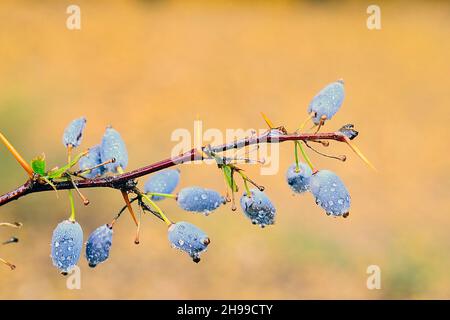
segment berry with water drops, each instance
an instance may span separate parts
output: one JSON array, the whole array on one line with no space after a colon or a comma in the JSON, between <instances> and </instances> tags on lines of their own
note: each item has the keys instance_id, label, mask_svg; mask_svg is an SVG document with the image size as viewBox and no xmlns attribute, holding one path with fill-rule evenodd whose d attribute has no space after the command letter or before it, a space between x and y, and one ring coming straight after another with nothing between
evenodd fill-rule
<instances>
[{"instance_id":1,"label":"berry with water drops","mask_svg":"<svg viewBox=\"0 0 450 320\"><path fill-rule=\"evenodd\" d=\"M252 221L252 223L263 227L274 224L276 210L274 206L266 194L258 189L254 188L250 190L250 197L245 191L240 200L240 204L242 209L247 217Z\"/></svg>"},{"instance_id":2,"label":"berry with water drops","mask_svg":"<svg viewBox=\"0 0 450 320\"><path fill-rule=\"evenodd\" d=\"M99 264L105 261L109 256L110 250L112 242L113 231L111 225L104 225L99 227L91 233L86 244L86 258L90 267L95 267Z\"/></svg>"},{"instance_id":3,"label":"berry with water drops","mask_svg":"<svg viewBox=\"0 0 450 320\"><path fill-rule=\"evenodd\" d=\"M209 238L204 232L194 225L190 223L186 222L178 222L171 225L168 230L168 238L170 242L173 247L186 252L192 258L194 262L200 262L200 254L204 252L207 248L210 242Z\"/></svg>"},{"instance_id":4,"label":"berry with water drops","mask_svg":"<svg viewBox=\"0 0 450 320\"><path fill-rule=\"evenodd\" d=\"M324 209L328 215L339 216L347 216L349 212L351 201L351 199L348 191L344 184L338 176L331 171L327 170L320 170L312 175L310 182L310 189L316 200L316 203Z\"/></svg>"},{"instance_id":5,"label":"berry with water drops","mask_svg":"<svg viewBox=\"0 0 450 320\"><path fill-rule=\"evenodd\" d=\"M54 228L51 245L51 254L53 265L59 269L63 274L67 274L70 269L76 265L80 257L83 243L83 232L81 226L76 221L64 220Z\"/></svg>"},{"instance_id":6,"label":"berry with water drops","mask_svg":"<svg viewBox=\"0 0 450 320\"><path fill-rule=\"evenodd\" d=\"M63 143L67 148L70 144L73 147L78 147L80 144L83 136L83 132L86 124L86 118L82 117L72 121L66 128L63 135Z\"/></svg>"},{"instance_id":7,"label":"berry with water drops","mask_svg":"<svg viewBox=\"0 0 450 320\"><path fill-rule=\"evenodd\" d=\"M170 170L165 170L150 176L146 183L145 182L144 191L146 193L162 193L169 194L173 192L177 186L180 178L180 174L179 170L175 169L168 169ZM153 195L151 200L161 200L165 198L161 196L157 196Z\"/></svg>"},{"instance_id":8,"label":"berry with water drops","mask_svg":"<svg viewBox=\"0 0 450 320\"><path fill-rule=\"evenodd\" d=\"M325 116L327 120L331 119L337 112L340 108L343 102L344 98L344 84L343 80L339 80L332 83L323 88L312 100L309 105L308 110L308 114L313 113L313 121L315 124L319 124L322 117Z\"/></svg>"},{"instance_id":9,"label":"berry with water drops","mask_svg":"<svg viewBox=\"0 0 450 320\"><path fill-rule=\"evenodd\" d=\"M310 179L312 175L312 171L308 165L304 163L299 163L298 173L296 170L297 168L295 163L288 168L286 175L287 182L290 187L294 192L298 193L302 193L309 190Z\"/></svg>"},{"instance_id":10,"label":"berry with water drops","mask_svg":"<svg viewBox=\"0 0 450 320\"><path fill-rule=\"evenodd\" d=\"M119 132L111 127L107 127L102 140L101 149L101 161L105 162L115 158L115 162L106 164L105 166L107 170L111 172L116 173L119 167L123 169L127 168L128 162L128 154L126 146Z\"/></svg>"},{"instance_id":11,"label":"berry with water drops","mask_svg":"<svg viewBox=\"0 0 450 320\"><path fill-rule=\"evenodd\" d=\"M101 145L97 145L89 149L89 153L86 155L80 158L79 162L79 166L80 170L85 170L93 167L98 165L102 163L101 154ZM104 166L101 166L87 172L83 173L83 176L87 178L91 178L91 179L104 174L106 170Z\"/></svg>"},{"instance_id":12,"label":"berry with water drops","mask_svg":"<svg viewBox=\"0 0 450 320\"><path fill-rule=\"evenodd\" d=\"M213 190L199 187L188 187L180 190L177 197L177 201L180 207L186 211L199 212L208 215L212 211L218 208L218 207L226 202L225 198L217 192Z\"/></svg>"}]
</instances>

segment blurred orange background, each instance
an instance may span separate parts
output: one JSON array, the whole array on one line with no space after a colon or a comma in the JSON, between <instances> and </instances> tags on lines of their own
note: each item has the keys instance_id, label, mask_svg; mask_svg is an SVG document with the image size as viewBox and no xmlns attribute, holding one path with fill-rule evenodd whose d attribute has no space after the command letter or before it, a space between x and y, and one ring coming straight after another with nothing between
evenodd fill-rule
<instances>
[{"instance_id":1,"label":"blurred orange background","mask_svg":"<svg viewBox=\"0 0 450 320\"><path fill-rule=\"evenodd\" d=\"M0 6L0 129L28 160L44 151L51 167L65 162L65 151L60 139L67 123L82 114L89 119L82 146L89 147L99 142L106 125L111 124L120 131L127 144L130 157L129 170L168 157L174 144L169 137L175 128L191 129L197 116L204 121L204 128L265 128L259 112L263 111L276 123L292 130L304 120L309 101L323 85L342 77L346 81L346 97L342 109L322 130L331 132L346 123L354 123L360 132L356 142L380 172L372 172L344 146L334 142L326 151L349 156L345 163L310 154L316 166L333 170L344 180L353 197L350 219L332 219L316 206L311 195L293 197L284 179L285 170L293 161L292 144L281 144L280 173L261 177L257 168L247 165L249 175L262 184L277 207L277 224L262 230L252 225L241 213L222 207L208 217L182 212L172 200L160 204L174 220L188 220L206 231L213 241L198 266L168 244L166 227L152 216L145 217L140 245L134 245L134 225L126 215L116 227L110 261L91 270L83 257L80 261L82 290L67 290L65 278L51 265L49 245L53 228L70 214L66 193L61 192L58 200L53 192L34 194L0 208L0 221L23 221L21 230L0 229L2 241L14 234L21 238L17 245L0 246L0 256L17 264L15 272L0 264L0 298L117 299L204 299L403 298L450 298L450 216L448 139L450 67L450 5L446 2L376 2L381 8L382 30L367 30L367 3L347 1L266 2L118 1L76 1L81 8L82 30L70 31L65 26L69 1L1 1ZM87 236L94 228L111 220L123 203L116 189L85 190L92 204L85 208L77 202L77 217ZM223 177L214 166L183 165L180 187L198 185L223 191ZM23 183L27 177L4 147L0 147L0 193L4 193ZM367 266L378 265L381 269L381 290L367 290Z\"/></svg>"}]
</instances>

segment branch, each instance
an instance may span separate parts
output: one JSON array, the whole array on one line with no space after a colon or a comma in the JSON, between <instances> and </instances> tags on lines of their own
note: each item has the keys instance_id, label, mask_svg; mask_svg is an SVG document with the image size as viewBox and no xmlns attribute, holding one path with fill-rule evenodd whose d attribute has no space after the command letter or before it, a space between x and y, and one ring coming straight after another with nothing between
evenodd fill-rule
<instances>
[{"instance_id":1,"label":"branch","mask_svg":"<svg viewBox=\"0 0 450 320\"><path fill-rule=\"evenodd\" d=\"M194 149L175 157L166 159L160 161L138 169L118 175L91 179L73 181L73 183L66 181L54 182L54 186L56 190L61 190L74 189L74 183L79 189L90 188L97 188L108 187L123 190L132 189L135 185L134 180L138 178L164 169L195 160L199 160L203 159L199 151L195 149ZM203 147L202 151L210 151L217 153L233 149L240 149L251 145L255 145L263 143L281 143L285 141L305 141L328 140L333 140L341 142L346 142L346 136L340 132L322 133L301 133L286 134L282 131L277 129L273 129L258 136L253 136L222 145L209 147ZM39 180L39 176L34 176L22 185L0 197L0 206L4 205L12 201L29 194L53 190L52 186Z\"/></svg>"}]
</instances>

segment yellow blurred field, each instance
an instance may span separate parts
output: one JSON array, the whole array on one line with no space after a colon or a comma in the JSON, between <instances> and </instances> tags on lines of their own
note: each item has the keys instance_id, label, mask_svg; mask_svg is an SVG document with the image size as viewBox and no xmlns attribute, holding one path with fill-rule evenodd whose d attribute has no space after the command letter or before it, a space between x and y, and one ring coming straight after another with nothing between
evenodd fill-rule
<instances>
[{"instance_id":1,"label":"yellow blurred field","mask_svg":"<svg viewBox=\"0 0 450 320\"><path fill-rule=\"evenodd\" d=\"M277 207L277 225L260 231L241 214L224 207L207 217L182 212L172 201L161 203L173 220L189 220L208 232L213 242L198 266L185 256L169 247L165 225L150 216L144 220L141 245L135 246L133 221L125 216L116 227L110 261L92 270L81 259L82 290L66 290L66 281L51 264L49 245L53 228L70 213L66 194L62 191L58 200L53 192L32 195L0 208L0 221L23 221L24 227L18 231L1 228L1 242L14 234L20 238L18 245L0 246L0 256L18 265L14 272L0 264L0 299L92 299L96 298L143 299L204 299L405 298L450 298L450 207L449 135L450 78L450 5L446 2L379 2L382 12L382 30L370 32L366 27L366 4L358 2L309 1L303 2L80 1L83 29L70 32L65 26L67 1L4 1L0 2L0 128L28 160L44 151L51 166L65 162L65 151L60 139L67 122L84 114L89 119L83 147L98 143L106 126L111 124L123 134L130 154L129 170L168 157L174 144L169 137L175 128L191 129L196 118L203 119L205 128L265 128L259 112L263 111L277 124L293 129L305 118L308 102L323 85L342 77L346 81L346 96L343 108L322 130L330 131L352 122L361 133L355 141L379 170L374 174L343 145L334 143L326 151L349 156L345 164L309 153L319 167L332 169L343 179L353 196L350 219L334 219L326 216L309 195L293 197L285 181L285 169L294 161L292 144L281 144L281 167L278 175L258 177L258 169L248 166L248 173L264 186ZM91 203L86 209L78 202L78 218L87 236L95 227L110 221L123 204L117 190L86 190ZM183 165L181 186L198 185L223 191L223 178L214 166ZM24 182L26 175L2 145L0 149L0 193L4 193ZM378 264L382 275L382 290L366 289L366 267Z\"/></svg>"}]
</instances>

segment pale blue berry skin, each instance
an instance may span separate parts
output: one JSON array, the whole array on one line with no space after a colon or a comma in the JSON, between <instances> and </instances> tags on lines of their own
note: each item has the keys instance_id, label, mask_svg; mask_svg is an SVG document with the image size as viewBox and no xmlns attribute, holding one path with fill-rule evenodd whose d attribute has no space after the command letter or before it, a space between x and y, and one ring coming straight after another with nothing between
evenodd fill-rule
<instances>
[{"instance_id":1,"label":"pale blue berry skin","mask_svg":"<svg viewBox=\"0 0 450 320\"><path fill-rule=\"evenodd\" d=\"M111 127L107 127L102 140L101 149L101 161L104 162L113 159L117 160L113 163L106 164L105 166L108 171L113 173L117 173L118 166L125 170L128 164L128 154L126 146L119 132Z\"/></svg>"},{"instance_id":2,"label":"pale blue berry skin","mask_svg":"<svg viewBox=\"0 0 450 320\"><path fill-rule=\"evenodd\" d=\"M104 225L99 227L91 233L86 244L86 258L90 267L94 267L103 262L109 257L110 250L112 243L113 229L108 225Z\"/></svg>"},{"instance_id":3,"label":"pale blue berry skin","mask_svg":"<svg viewBox=\"0 0 450 320\"><path fill-rule=\"evenodd\" d=\"M102 163L101 154L101 145L97 145L89 149L89 153L81 158L80 158L79 162L79 166L80 170L91 168ZM104 174L106 170L104 166L103 166L96 168L87 173L83 173L83 176L91 179Z\"/></svg>"},{"instance_id":4,"label":"pale blue berry skin","mask_svg":"<svg viewBox=\"0 0 450 320\"><path fill-rule=\"evenodd\" d=\"M303 193L309 190L310 184L310 179L312 175L312 171L308 165L304 163L299 163L299 172L296 172L296 165L294 162L288 169L286 175L287 182L290 187L294 192L299 193Z\"/></svg>"},{"instance_id":5,"label":"pale blue berry skin","mask_svg":"<svg viewBox=\"0 0 450 320\"><path fill-rule=\"evenodd\" d=\"M276 210L274 206L266 194L258 189L250 189L251 197L249 197L245 191L243 195L240 200L240 204L242 209L244 213L252 222L252 223L263 227L274 224L275 220Z\"/></svg>"},{"instance_id":6,"label":"pale blue berry skin","mask_svg":"<svg viewBox=\"0 0 450 320\"><path fill-rule=\"evenodd\" d=\"M221 205L225 203L225 199L216 191L199 187L188 187L180 190L177 197L177 201L180 207L186 211L197 212L207 215L212 211L216 209Z\"/></svg>"},{"instance_id":7,"label":"pale blue berry skin","mask_svg":"<svg viewBox=\"0 0 450 320\"><path fill-rule=\"evenodd\" d=\"M86 119L85 117L81 117L72 121L66 128L63 135L63 144L67 147L72 144L72 147L78 147L80 144L83 136L83 132L86 125Z\"/></svg>"},{"instance_id":8,"label":"pale blue berry skin","mask_svg":"<svg viewBox=\"0 0 450 320\"><path fill-rule=\"evenodd\" d=\"M327 120L331 119L337 112L340 108L343 102L344 98L344 84L342 80L337 81L332 83L323 88L312 100L309 105L308 109L308 113L314 112L313 122L318 125L322 116L325 115Z\"/></svg>"},{"instance_id":9,"label":"pale blue berry skin","mask_svg":"<svg viewBox=\"0 0 450 320\"><path fill-rule=\"evenodd\" d=\"M209 237L200 229L194 225L190 223L186 222L178 222L171 225L168 230L168 238L172 246L173 247L186 252L192 258L194 262L200 262L200 254L206 250L210 242Z\"/></svg>"},{"instance_id":10,"label":"pale blue berry skin","mask_svg":"<svg viewBox=\"0 0 450 320\"><path fill-rule=\"evenodd\" d=\"M170 194L174 191L178 184L180 178L180 174L179 170L173 169L168 169L170 170L165 170L155 174L150 177L145 184L144 188L144 192L147 193L151 192L156 193L163 193ZM164 199L164 197L158 196L152 196L152 200L156 200L156 201Z\"/></svg>"},{"instance_id":11,"label":"pale blue berry skin","mask_svg":"<svg viewBox=\"0 0 450 320\"><path fill-rule=\"evenodd\" d=\"M51 254L53 265L59 269L64 274L68 273L68 271L78 263L83 245L83 232L81 226L76 222L65 220L57 225L53 232L51 247Z\"/></svg>"},{"instance_id":12,"label":"pale blue berry skin","mask_svg":"<svg viewBox=\"0 0 450 320\"><path fill-rule=\"evenodd\" d=\"M338 176L331 171L327 170L321 170L312 175L310 182L310 189L316 200L316 203L322 207L328 215L337 216L342 216L348 213L351 205L351 199L348 191L344 184Z\"/></svg>"}]
</instances>

